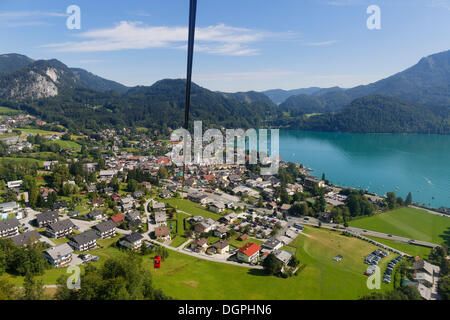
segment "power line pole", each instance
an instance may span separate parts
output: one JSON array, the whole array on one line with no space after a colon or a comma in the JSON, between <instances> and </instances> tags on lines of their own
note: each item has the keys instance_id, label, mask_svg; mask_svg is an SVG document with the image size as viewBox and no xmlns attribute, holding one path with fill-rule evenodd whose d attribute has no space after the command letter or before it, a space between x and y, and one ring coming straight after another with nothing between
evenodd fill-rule
<instances>
[{"instance_id":1,"label":"power line pole","mask_svg":"<svg viewBox=\"0 0 450 320\"><path fill-rule=\"evenodd\" d=\"M186 89L185 112L185 129L188 130L189 128L189 118L190 98L191 90L192 68L193 62L194 44L195 32L196 14L197 0L190 0L189 26L188 49L187 68ZM186 149L188 148L183 148L183 153L184 158L183 165L183 186L185 185L186 163ZM186 141L183 142L186 143Z\"/></svg>"}]
</instances>

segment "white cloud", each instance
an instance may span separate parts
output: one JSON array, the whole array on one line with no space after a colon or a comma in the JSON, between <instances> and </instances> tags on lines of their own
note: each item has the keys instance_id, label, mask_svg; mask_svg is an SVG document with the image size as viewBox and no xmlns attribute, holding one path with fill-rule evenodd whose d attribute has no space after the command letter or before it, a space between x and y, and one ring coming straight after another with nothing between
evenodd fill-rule
<instances>
[{"instance_id":1,"label":"white cloud","mask_svg":"<svg viewBox=\"0 0 450 320\"><path fill-rule=\"evenodd\" d=\"M429 5L434 8L443 8L449 10L450 10L450 0L432 0L430 4Z\"/></svg>"},{"instance_id":2,"label":"white cloud","mask_svg":"<svg viewBox=\"0 0 450 320\"><path fill-rule=\"evenodd\" d=\"M219 81L228 82L243 81L266 80L275 80L289 76L298 75L300 74L298 72L285 70L268 69L268 70L257 71L237 72L214 73L212 74L195 74L195 80L200 81Z\"/></svg>"},{"instance_id":3,"label":"white cloud","mask_svg":"<svg viewBox=\"0 0 450 320\"><path fill-rule=\"evenodd\" d=\"M329 40L331 41L314 42L309 42L304 44L304 45L309 46L326 46L334 44L338 42L337 40Z\"/></svg>"},{"instance_id":4,"label":"white cloud","mask_svg":"<svg viewBox=\"0 0 450 320\"><path fill-rule=\"evenodd\" d=\"M0 25L4 27L11 27L9 28L17 27L40 26L52 26L53 24L43 20L45 18L54 18L67 17L66 13L55 12L37 11L10 11L8 12L0 12Z\"/></svg>"},{"instance_id":5,"label":"white cloud","mask_svg":"<svg viewBox=\"0 0 450 320\"><path fill-rule=\"evenodd\" d=\"M84 40L50 44L42 46L58 51L67 52L83 52L114 51L132 49L162 48L185 49L188 36L188 27L148 26L140 22L122 21L111 28L99 29L85 32L77 35ZM249 47L250 44L262 41L269 38L279 37L283 38L293 33L277 34L244 28L240 28L224 25L226 24L220 24L212 26L196 28L196 51L222 55L255 55L259 53L258 49Z\"/></svg>"}]
</instances>

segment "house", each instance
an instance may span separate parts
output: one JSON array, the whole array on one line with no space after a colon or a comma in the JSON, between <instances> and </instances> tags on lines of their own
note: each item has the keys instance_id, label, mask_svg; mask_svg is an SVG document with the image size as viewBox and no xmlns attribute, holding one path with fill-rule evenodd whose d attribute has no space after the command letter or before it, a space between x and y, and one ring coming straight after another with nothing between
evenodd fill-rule
<instances>
[{"instance_id":1,"label":"house","mask_svg":"<svg viewBox=\"0 0 450 320\"><path fill-rule=\"evenodd\" d=\"M54 203L52 207L53 211L57 211L62 212L66 209L68 208L68 206L67 202L63 201L59 201L59 202Z\"/></svg>"},{"instance_id":2,"label":"house","mask_svg":"<svg viewBox=\"0 0 450 320\"><path fill-rule=\"evenodd\" d=\"M245 241L250 237L246 234L242 234L236 239L239 241Z\"/></svg>"},{"instance_id":3,"label":"house","mask_svg":"<svg viewBox=\"0 0 450 320\"><path fill-rule=\"evenodd\" d=\"M198 238L193 241L190 246L193 251L198 252L205 252L208 247L207 240L207 238Z\"/></svg>"},{"instance_id":4,"label":"house","mask_svg":"<svg viewBox=\"0 0 450 320\"><path fill-rule=\"evenodd\" d=\"M44 160L43 165L45 171L49 171L52 170L53 167L58 164L58 161L45 161Z\"/></svg>"},{"instance_id":5,"label":"house","mask_svg":"<svg viewBox=\"0 0 450 320\"><path fill-rule=\"evenodd\" d=\"M216 225L216 221L210 218L206 218L199 222L194 225L194 231L200 233L207 233L211 231Z\"/></svg>"},{"instance_id":6,"label":"house","mask_svg":"<svg viewBox=\"0 0 450 320\"><path fill-rule=\"evenodd\" d=\"M134 199L139 199L143 197L144 196L144 192L140 190L136 190L132 195Z\"/></svg>"},{"instance_id":7,"label":"house","mask_svg":"<svg viewBox=\"0 0 450 320\"><path fill-rule=\"evenodd\" d=\"M225 209L225 204L221 202L217 201L214 201L210 203L208 207L209 210L216 213L220 213L224 211Z\"/></svg>"},{"instance_id":8,"label":"house","mask_svg":"<svg viewBox=\"0 0 450 320\"><path fill-rule=\"evenodd\" d=\"M170 198L172 195L171 191L170 191L166 189L164 190L160 193L160 197L163 198Z\"/></svg>"},{"instance_id":9,"label":"house","mask_svg":"<svg viewBox=\"0 0 450 320\"><path fill-rule=\"evenodd\" d=\"M126 235L122 238L119 240L119 244L122 246L132 250L136 250L140 248L142 245L144 237L139 233L135 232L132 233L127 235Z\"/></svg>"},{"instance_id":10,"label":"house","mask_svg":"<svg viewBox=\"0 0 450 320\"><path fill-rule=\"evenodd\" d=\"M140 184L148 190L151 190L152 186L151 188L151 183L149 182L145 182L145 181Z\"/></svg>"},{"instance_id":11,"label":"house","mask_svg":"<svg viewBox=\"0 0 450 320\"><path fill-rule=\"evenodd\" d=\"M49 248L49 249L43 251L44 258L51 264L55 267L57 268L66 266L72 261L72 257L73 249L66 243L64 243L57 246Z\"/></svg>"},{"instance_id":12,"label":"house","mask_svg":"<svg viewBox=\"0 0 450 320\"><path fill-rule=\"evenodd\" d=\"M93 230L89 230L79 234L75 235L70 239L69 244L77 251L86 251L91 249L95 249L97 246L97 235L95 231Z\"/></svg>"},{"instance_id":13,"label":"house","mask_svg":"<svg viewBox=\"0 0 450 320\"><path fill-rule=\"evenodd\" d=\"M216 251L218 254L224 254L229 252L229 244L227 240L220 240L212 245L213 249L214 247Z\"/></svg>"},{"instance_id":14,"label":"house","mask_svg":"<svg viewBox=\"0 0 450 320\"><path fill-rule=\"evenodd\" d=\"M422 259L421 260L414 262L413 267L414 271L417 273L423 272L428 274L432 276L437 275L438 275L440 271L440 267L438 266L436 266Z\"/></svg>"},{"instance_id":15,"label":"house","mask_svg":"<svg viewBox=\"0 0 450 320\"><path fill-rule=\"evenodd\" d=\"M19 204L15 202L8 202L4 203L0 203L0 214L8 214L16 212L19 210Z\"/></svg>"},{"instance_id":16,"label":"house","mask_svg":"<svg viewBox=\"0 0 450 320\"><path fill-rule=\"evenodd\" d=\"M122 210L122 212L126 212L132 210L134 205L134 199L132 197L128 196L126 197L121 199L120 202Z\"/></svg>"},{"instance_id":17,"label":"house","mask_svg":"<svg viewBox=\"0 0 450 320\"><path fill-rule=\"evenodd\" d=\"M307 187L312 188L316 185L321 188L324 187L325 187L325 183L323 180L319 180L318 178L311 176L309 176L304 178L304 185Z\"/></svg>"},{"instance_id":18,"label":"house","mask_svg":"<svg viewBox=\"0 0 450 320\"><path fill-rule=\"evenodd\" d=\"M214 230L213 233L213 235L220 238L224 238L227 234L228 230L228 228L224 226L223 226L219 228Z\"/></svg>"},{"instance_id":19,"label":"house","mask_svg":"<svg viewBox=\"0 0 450 320\"><path fill-rule=\"evenodd\" d=\"M166 226L159 226L154 229L154 236L158 239L169 240L170 238L170 232L168 227Z\"/></svg>"},{"instance_id":20,"label":"house","mask_svg":"<svg viewBox=\"0 0 450 320\"><path fill-rule=\"evenodd\" d=\"M71 210L73 211L69 211L67 215L70 217L78 217L80 213L78 210Z\"/></svg>"},{"instance_id":21,"label":"house","mask_svg":"<svg viewBox=\"0 0 450 320\"><path fill-rule=\"evenodd\" d=\"M33 230L11 237L11 240L18 246L23 247L36 242L41 238L41 235L35 230Z\"/></svg>"},{"instance_id":22,"label":"house","mask_svg":"<svg viewBox=\"0 0 450 320\"><path fill-rule=\"evenodd\" d=\"M125 220L125 216L123 214L119 213L110 217L111 220L117 224L115 225L119 225Z\"/></svg>"},{"instance_id":23,"label":"house","mask_svg":"<svg viewBox=\"0 0 450 320\"><path fill-rule=\"evenodd\" d=\"M48 225L56 222L59 220L59 216L57 212L53 211L50 211L46 212L39 214L36 215L36 225L40 228L42 228L48 226Z\"/></svg>"},{"instance_id":24,"label":"house","mask_svg":"<svg viewBox=\"0 0 450 320\"><path fill-rule=\"evenodd\" d=\"M199 203L203 205L205 205L207 203L208 197L199 193L190 193L192 194L188 194L188 200L193 201L191 202Z\"/></svg>"},{"instance_id":25,"label":"house","mask_svg":"<svg viewBox=\"0 0 450 320\"><path fill-rule=\"evenodd\" d=\"M162 226L166 225L167 218L166 213L162 211L157 211L159 212L155 212L155 222L158 226Z\"/></svg>"},{"instance_id":26,"label":"house","mask_svg":"<svg viewBox=\"0 0 450 320\"><path fill-rule=\"evenodd\" d=\"M265 241L262 245L262 247L268 250L276 250L282 247L283 245L283 243L275 238L273 237Z\"/></svg>"},{"instance_id":27,"label":"house","mask_svg":"<svg viewBox=\"0 0 450 320\"><path fill-rule=\"evenodd\" d=\"M291 205L287 204L283 204L279 209L281 213L285 214L289 214L288 213L291 208Z\"/></svg>"},{"instance_id":28,"label":"house","mask_svg":"<svg viewBox=\"0 0 450 320\"><path fill-rule=\"evenodd\" d=\"M125 217L127 221L139 221L139 225L142 221L141 220L141 215L139 211L131 211L127 213Z\"/></svg>"},{"instance_id":29,"label":"house","mask_svg":"<svg viewBox=\"0 0 450 320\"><path fill-rule=\"evenodd\" d=\"M72 221L69 218L65 220L58 221L56 222L48 225L46 229L46 233L51 237L56 239L72 234L74 225Z\"/></svg>"},{"instance_id":30,"label":"house","mask_svg":"<svg viewBox=\"0 0 450 320\"><path fill-rule=\"evenodd\" d=\"M152 202L152 207L153 211L156 211L165 210L165 204L161 202L161 203L154 200Z\"/></svg>"},{"instance_id":31,"label":"house","mask_svg":"<svg viewBox=\"0 0 450 320\"><path fill-rule=\"evenodd\" d=\"M274 250L273 253L276 259L280 261L283 265L287 265L291 259L293 255L290 252L278 250Z\"/></svg>"},{"instance_id":32,"label":"house","mask_svg":"<svg viewBox=\"0 0 450 320\"><path fill-rule=\"evenodd\" d=\"M20 224L18 220L15 218L11 218L4 220L0 221L0 238L9 237L15 236L19 234L19 230L18 228Z\"/></svg>"},{"instance_id":33,"label":"house","mask_svg":"<svg viewBox=\"0 0 450 320\"><path fill-rule=\"evenodd\" d=\"M105 205L104 204L104 199L102 198L94 198L96 199L92 199L91 203L93 207L97 207Z\"/></svg>"},{"instance_id":34,"label":"house","mask_svg":"<svg viewBox=\"0 0 450 320\"><path fill-rule=\"evenodd\" d=\"M257 262L259 257L259 253L262 248L258 244L252 243L248 243L238 250L237 255L237 259L240 261L248 263L255 263Z\"/></svg>"},{"instance_id":35,"label":"house","mask_svg":"<svg viewBox=\"0 0 450 320\"><path fill-rule=\"evenodd\" d=\"M98 238L104 239L114 237L116 234L116 227L117 227L116 223L112 220L108 220L106 221L94 226L93 229L96 233Z\"/></svg>"},{"instance_id":36,"label":"house","mask_svg":"<svg viewBox=\"0 0 450 320\"><path fill-rule=\"evenodd\" d=\"M323 212L319 214L319 220L326 223L333 223L333 217L331 213L332 212L327 211L325 212Z\"/></svg>"},{"instance_id":37,"label":"house","mask_svg":"<svg viewBox=\"0 0 450 320\"><path fill-rule=\"evenodd\" d=\"M237 220L237 214L232 212L232 213L227 214L223 216L218 220L221 222L227 224L231 224Z\"/></svg>"},{"instance_id":38,"label":"house","mask_svg":"<svg viewBox=\"0 0 450 320\"><path fill-rule=\"evenodd\" d=\"M7 187L10 189L18 188L22 185L23 181L24 180L17 180L15 181L8 181L7 183Z\"/></svg>"},{"instance_id":39,"label":"house","mask_svg":"<svg viewBox=\"0 0 450 320\"><path fill-rule=\"evenodd\" d=\"M90 212L88 214L89 219L94 220L99 220L104 218L104 212L101 210L96 209L98 210L93 210Z\"/></svg>"}]
</instances>

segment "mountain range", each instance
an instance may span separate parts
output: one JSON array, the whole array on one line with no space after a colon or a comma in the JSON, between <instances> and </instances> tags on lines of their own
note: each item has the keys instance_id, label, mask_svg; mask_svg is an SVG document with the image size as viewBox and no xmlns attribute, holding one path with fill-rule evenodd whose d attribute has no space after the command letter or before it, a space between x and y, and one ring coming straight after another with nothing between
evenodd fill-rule
<instances>
[{"instance_id":1,"label":"mountain range","mask_svg":"<svg viewBox=\"0 0 450 320\"><path fill-rule=\"evenodd\" d=\"M325 88L314 87L287 91L279 90L240 92L234 93L214 92L194 84L192 91L192 120L200 119L213 127L236 127L275 126L284 128L332 131L367 132L388 132L449 133L450 85L450 50L423 58L414 66L387 78L368 85L345 89L339 87ZM183 118L185 81L165 79L148 86L127 87L117 82L105 79L82 69L69 67L57 60L35 60L19 54L0 55L0 104L34 113L49 121L56 121L75 130L94 130L103 126L148 126L166 133L168 129L182 126Z\"/></svg>"}]
</instances>

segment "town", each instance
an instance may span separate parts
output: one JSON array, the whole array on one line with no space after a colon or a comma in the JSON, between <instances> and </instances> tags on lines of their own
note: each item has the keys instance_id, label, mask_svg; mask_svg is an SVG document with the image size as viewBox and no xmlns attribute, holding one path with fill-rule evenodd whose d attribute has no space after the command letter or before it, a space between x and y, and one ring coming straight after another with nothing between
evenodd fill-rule
<instances>
[{"instance_id":1,"label":"town","mask_svg":"<svg viewBox=\"0 0 450 320\"><path fill-rule=\"evenodd\" d=\"M390 285L392 272L403 259L414 259L413 275L408 278L405 272L402 280L417 288L423 299L437 299L440 268L417 256L413 256L370 236L388 240L394 237L401 243L438 250L438 244L393 235L373 232L348 225L352 220L401 207L414 205L410 199L404 200L392 193L382 196L331 184L323 174L321 179L311 175L309 169L300 164L281 161L278 174L273 176L260 175L260 165L210 164L194 164L186 167L186 173L169 158L171 148L175 143L144 128L107 129L87 135L79 135L69 132L60 125L47 123L33 116L21 113L2 116L0 121L1 161L0 175L2 204L0 202L0 238L11 240L14 245L25 250L40 244L43 258L53 269L90 264L107 259L110 250L130 251L162 257L162 269L166 257L175 252L204 260L241 267L243 273L247 269L259 269L281 278L293 277L302 270L302 259L292 249L298 238L310 236L304 233L305 228L319 228L342 233L378 247L376 251L367 253L365 261L369 266L365 273L370 277L380 260L389 255L394 257L386 268L383 281ZM333 260L337 263L348 258L339 254ZM443 210L434 214L446 216Z\"/></svg>"}]
</instances>

